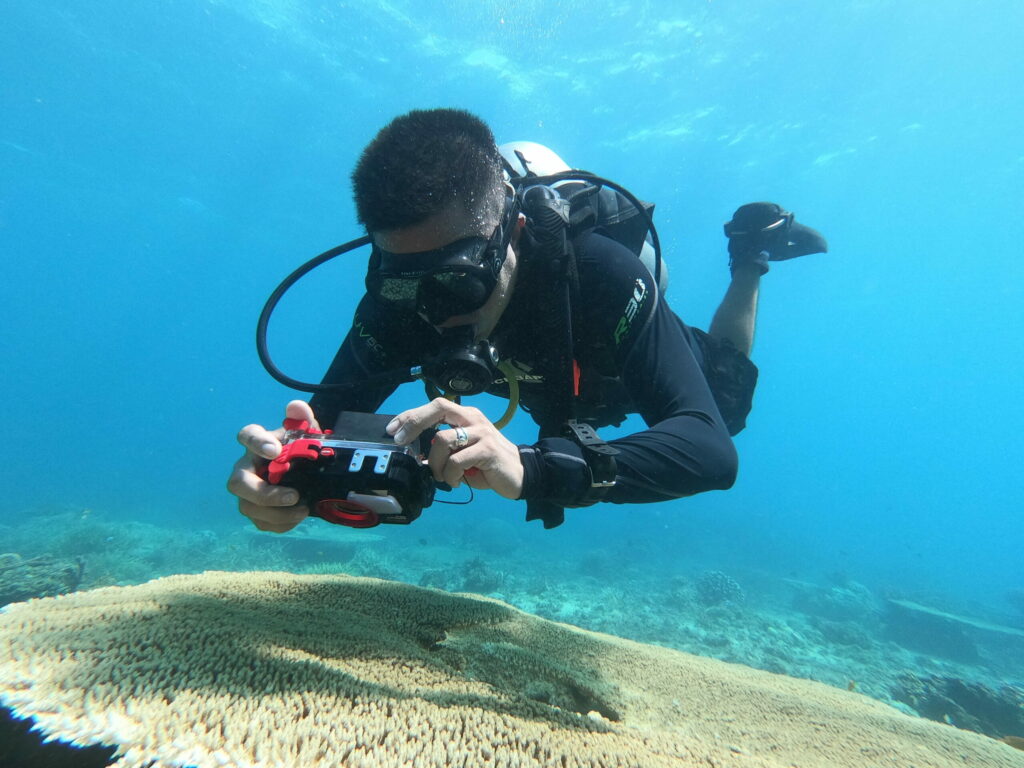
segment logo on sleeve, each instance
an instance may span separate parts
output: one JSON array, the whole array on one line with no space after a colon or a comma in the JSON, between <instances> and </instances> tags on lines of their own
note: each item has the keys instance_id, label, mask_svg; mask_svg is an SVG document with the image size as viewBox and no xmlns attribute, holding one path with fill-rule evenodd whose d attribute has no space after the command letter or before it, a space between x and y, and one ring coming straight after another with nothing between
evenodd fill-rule
<instances>
[{"instance_id":1,"label":"logo on sleeve","mask_svg":"<svg viewBox=\"0 0 1024 768\"><path fill-rule=\"evenodd\" d=\"M358 317L355 317L353 325L354 329L357 333L358 337L375 355L378 359L382 359L386 357L385 351L382 345L371 334L366 328L362 320Z\"/></svg>"},{"instance_id":2,"label":"logo on sleeve","mask_svg":"<svg viewBox=\"0 0 1024 768\"><path fill-rule=\"evenodd\" d=\"M647 287L643 280L638 278L636 281L633 292L626 306L623 314L620 318L614 333L614 340L617 347L622 340L629 331L633 322L639 311L648 298L649 292Z\"/></svg>"}]
</instances>

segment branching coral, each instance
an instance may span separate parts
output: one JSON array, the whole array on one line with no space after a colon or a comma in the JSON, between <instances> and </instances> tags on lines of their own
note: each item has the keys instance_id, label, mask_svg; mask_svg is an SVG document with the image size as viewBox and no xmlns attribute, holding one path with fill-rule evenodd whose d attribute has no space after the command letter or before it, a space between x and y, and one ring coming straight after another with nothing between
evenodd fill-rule
<instances>
[{"instance_id":1,"label":"branching coral","mask_svg":"<svg viewBox=\"0 0 1024 768\"><path fill-rule=\"evenodd\" d=\"M117 744L120 768L272 768L493 766L644 767L828 765L833 768L905 764L909 754L918 768L983 765L987 768L1024 768L1024 755L984 737L904 715L857 694L618 639L539 619L498 601L374 579L334 576L216 572L161 579L134 587L113 587L13 605L0 614L0 701L49 736L81 744Z\"/></svg>"}]
</instances>

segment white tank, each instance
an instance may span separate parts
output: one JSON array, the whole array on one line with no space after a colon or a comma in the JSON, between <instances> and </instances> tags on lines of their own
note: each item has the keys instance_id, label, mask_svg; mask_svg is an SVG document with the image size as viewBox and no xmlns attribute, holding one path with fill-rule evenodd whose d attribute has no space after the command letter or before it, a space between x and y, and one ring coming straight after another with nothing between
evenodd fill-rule
<instances>
[{"instance_id":1,"label":"white tank","mask_svg":"<svg viewBox=\"0 0 1024 768\"><path fill-rule=\"evenodd\" d=\"M498 148L500 153L514 170L522 176L526 176L530 171L539 176L543 176L571 170L570 166L558 155L548 147L534 142L526 141L515 141L503 144ZM526 161L525 167L516 152L521 152Z\"/></svg>"}]
</instances>

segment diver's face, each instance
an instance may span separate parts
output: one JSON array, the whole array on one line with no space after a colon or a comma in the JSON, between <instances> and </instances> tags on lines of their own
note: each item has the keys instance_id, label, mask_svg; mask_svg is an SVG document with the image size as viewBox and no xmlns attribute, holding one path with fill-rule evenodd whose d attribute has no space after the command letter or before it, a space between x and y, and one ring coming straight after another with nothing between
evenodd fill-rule
<instances>
[{"instance_id":1,"label":"diver's face","mask_svg":"<svg viewBox=\"0 0 1024 768\"><path fill-rule=\"evenodd\" d=\"M435 250L458 240L473 236L489 237L495 226L493 222L482 221L467 213L460 204L454 202L445 209L417 224L401 229L373 233L373 239L377 246L393 253L416 253ZM511 297L517 262L516 258L520 226L516 226L494 290L484 304L474 312L449 318L441 324L433 326L438 330L469 325L475 326L475 336L477 340L488 338L496 326Z\"/></svg>"}]
</instances>

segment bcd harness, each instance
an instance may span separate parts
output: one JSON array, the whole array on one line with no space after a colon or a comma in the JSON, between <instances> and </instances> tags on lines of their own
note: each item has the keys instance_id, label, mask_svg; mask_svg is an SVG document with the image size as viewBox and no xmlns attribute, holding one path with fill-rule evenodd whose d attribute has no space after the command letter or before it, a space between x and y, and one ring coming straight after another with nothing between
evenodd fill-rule
<instances>
[{"instance_id":1,"label":"bcd harness","mask_svg":"<svg viewBox=\"0 0 1024 768\"><path fill-rule=\"evenodd\" d=\"M551 424L541 424L541 433L569 438L579 446L590 473L590 489L574 506L586 506L602 500L615 484L617 450L604 442L580 414L581 396L593 382L587 380L575 354L576 340L573 330L582 301L577 251L581 236L600 227L604 233L639 255L649 233L654 247L654 283L658 284L661 277L660 246L651 216L654 205L640 202L629 192L606 180L583 171L569 171L543 177L534 175L516 176L513 168L506 163L506 168L522 199L522 211L528 219L527 235L532 239L530 255L545 262L562 307L562 340L556 365L561 383L556 390L556 415ZM545 501L528 501L528 519L543 519L546 528L562 523L564 513L561 506ZM519 155L524 168L527 160Z\"/></svg>"}]
</instances>

